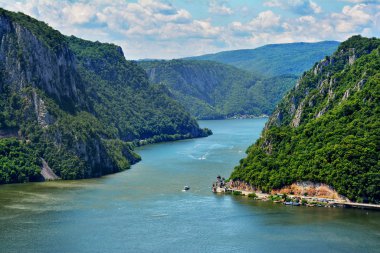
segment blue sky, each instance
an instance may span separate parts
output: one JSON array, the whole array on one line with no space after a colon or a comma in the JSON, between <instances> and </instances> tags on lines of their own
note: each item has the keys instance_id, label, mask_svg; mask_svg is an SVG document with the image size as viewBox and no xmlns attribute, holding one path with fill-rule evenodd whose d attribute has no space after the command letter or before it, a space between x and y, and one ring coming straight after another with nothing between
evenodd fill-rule
<instances>
[{"instance_id":1,"label":"blue sky","mask_svg":"<svg viewBox=\"0 0 380 253\"><path fill-rule=\"evenodd\" d=\"M380 37L380 0L129 0L20 0L16 1L0 0L0 7L10 10L23 12L47 23L54 28L67 35L73 35L90 40L114 43L122 47L127 59L158 58L169 59L243 48L253 48L271 43L306 42L312 42L326 40L335 40L342 41L355 34L360 34L367 37Z\"/></svg>"}]
</instances>

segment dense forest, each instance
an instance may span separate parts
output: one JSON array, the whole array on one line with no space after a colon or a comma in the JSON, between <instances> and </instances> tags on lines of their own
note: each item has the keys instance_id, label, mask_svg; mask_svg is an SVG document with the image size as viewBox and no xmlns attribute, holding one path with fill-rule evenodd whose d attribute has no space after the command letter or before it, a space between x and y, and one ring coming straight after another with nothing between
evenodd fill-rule
<instances>
[{"instance_id":1,"label":"dense forest","mask_svg":"<svg viewBox=\"0 0 380 253\"><path fill-rule=\"evenodd\" d=\"M380 39L354 36L341 44L334 54L315 64L313 68L305 73L295 87L284 98L279 104L267 123L260 139L247 150L248 157L241 160L231 175L231 179L244 181L266 192L286 186L298 181L322 182L331 185L341 194L354 201L379 203L380 199L380 136Z\"/></svg>"},{"instance_id":2,"label":"dense forest","mask_svg":"<svg viewBox=\"0 0 380 253\"><path fill-rule=\"evenodd\" d=\"M167 86L174 98L187 108L189 108L191 114L199 119L229 118L244 115L257 116L271 114L277 103L295 84L299 76L305 71L311 67L314 62L330 54L335 50L339 42L328 42L314 43L299 43L268 45L257 49L228 51L215 54L176 60L147 60L139 61L138 64L144 68L152 82Z\"/></svg>"},{"instance_id":3,"label":"dense forest","mask_svg":"<svg viewBox=\"0 0 380 253\"><path fill-rule=\"evenodd\" d=\"M203 60L214 61L234 66L238 68L246 70L260 77L271 77L285 75L293 75L298 76L313 66L314 62L318 61L328 55L330 55L336 50L339 45L339 42L333 41L321 41L323 42L311 43L306 43L300 42L296 43L276 44L267 45L253 49L246 49L229 51L192 57L188 58L194 60Z\"/></svg>"},{"instance_id":4,"label":"dense forest","mask_svg":"<svg viewBox=\"0 0 380 253\"><path fill-rule=\"evenodd\" d=\"M67 37L43 23L21 13L15 13L0 9L0 183L12 183L42 180L41 173L42 158L61 179L73 179L94 177L127 169L141 158L133 150L134 146L148 143L206 136L212 133L207 129L200 129L195 119L177 102L173 100L165 87L150 84L143 69L133 62L125 60L121 48L112 44L86 41L75 37Z\"/></svg>"},{"instance_id":5,"label":"dense forest","mask_svg":"<svg viewBox=\"0 0 380 253\"><path fill-rule=\"evenodd\" d=\"M190 112L194 116L200 119L228 118L237 115L253 115L258 116L264 114L270 114L273 108L273 104L277 103L281 98L284 92L291 88L296 81L296 77L292 76L284 77L281 85L273 87L273 79L259 79L248 72L228 65L210 61L174 60L169 61L142 61L138 63L145 69L151 81L166 86L173 95L173 98L182 103Z\"/></svg>"}]
</instances>

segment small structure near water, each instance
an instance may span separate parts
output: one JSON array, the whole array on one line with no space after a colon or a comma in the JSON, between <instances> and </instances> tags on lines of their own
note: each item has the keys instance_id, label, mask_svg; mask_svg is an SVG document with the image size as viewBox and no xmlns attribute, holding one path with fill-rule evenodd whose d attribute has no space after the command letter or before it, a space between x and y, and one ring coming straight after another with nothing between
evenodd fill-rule
<instances>
[{"instance_id":1,"label":"small structure near water","mask_svg":"<svg viewBox=\"0 0 380 253\"><path fill-rule=\"evenodd\" d=\"M223 193L227 191L227 188L224 176L223 179L219 174L217 177L217 181L212 184L212 191L215 193Z\"/></svg>"}]
</instances>

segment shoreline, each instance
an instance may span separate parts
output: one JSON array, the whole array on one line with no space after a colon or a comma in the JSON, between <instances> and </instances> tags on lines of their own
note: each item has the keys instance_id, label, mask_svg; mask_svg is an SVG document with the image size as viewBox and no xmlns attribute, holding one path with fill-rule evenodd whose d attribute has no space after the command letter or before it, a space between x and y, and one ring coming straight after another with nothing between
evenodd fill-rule
<instances>
[{"instance_id":1,"label":"shoreline","mask_svg":"<svg viewBox=\"0 0 380 253\"><path fill-rule=\"evenodd\" d=\"M212 187L212 191L217 194L229 194L237 196L242 196L250 198L261 201L271 201L274 203L281 203L285 205L294 206L318 207L333 208L339 207L340 208L348 208L367 209L380 211L380 204L362 203L349 201L342 199L334 199L328 198L321 196L305 196L290 194L278 194L280 193L273 194L263 193L259 191L255 191L243 190L237 188L221 187Z\"/></svg>"},{"instance_id":2,"label":"shoreline","mask_svg":"<svg viewBox=\"0 0 380 253\"><path fill-rule=\"evenodd\" d=\"M336 192L332 195L331 194L309 196L291 193L283 192L280 190L273 190L272 193L264 193L242 182L224 182L224 178L218 177L218 181L212 185L212 192L219 194L229 194L237 196L242 196L262 201L271 201L274 203L281 203L285 205L294 206L321 207L327 207L329 208L334 207L347 208L368 209L380 211L380 204L363 203L353 202L343 196L335 194ZM320 184L315 184L321 187L326 187L326 185ZM234 183L238 184L233 187Z\"/></svg>"}]
</instances>

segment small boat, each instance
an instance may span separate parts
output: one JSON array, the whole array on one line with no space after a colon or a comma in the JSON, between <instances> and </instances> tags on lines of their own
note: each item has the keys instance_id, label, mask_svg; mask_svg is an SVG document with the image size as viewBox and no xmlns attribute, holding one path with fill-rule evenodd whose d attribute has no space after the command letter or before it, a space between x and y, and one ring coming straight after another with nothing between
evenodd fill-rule
<instances>
[{"instance_id":1,"label":"small boat","mask_svg":"<svg viewBox=\"0 0 380 253\"><path fill-rule=\"evenodd\" d=\"M190 188L189 186L184 186L183 191L187 191L191 189Z\"/></svg>"}]
</instances>

